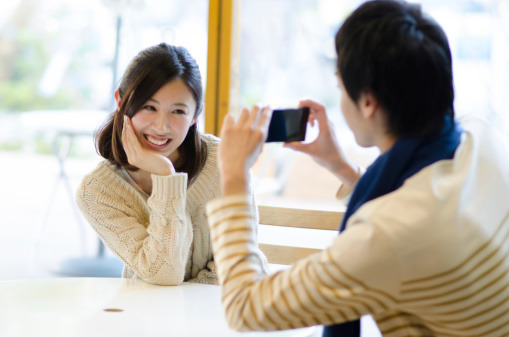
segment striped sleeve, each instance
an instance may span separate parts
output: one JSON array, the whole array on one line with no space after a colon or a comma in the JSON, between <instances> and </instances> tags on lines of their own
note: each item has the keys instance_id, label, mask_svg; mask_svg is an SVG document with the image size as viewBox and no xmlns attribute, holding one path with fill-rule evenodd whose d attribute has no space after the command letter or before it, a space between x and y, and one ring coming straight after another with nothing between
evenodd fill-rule
<instances>
[{"instance_id":1,"label":"striped sleeve","mask_svg":"<svg viewBox=\"0 0 509 337\"><path fill-rule=\"evenodd\" d=\"M336 239L330 248L299 261L286 270L268 276L263 272L262 265L257 256L256 238L254 233L257 223L251 214L248 196L237 195L217 199L209 203L207 209L219 279L222 286L222 300L227 322L233 328L240 331L253 330L282 330L322 324L329 325L359 318L361 315L386 311L395 301L389 290L382 290L386 284L389 288L398 282L393 279L398 273L393 268L381 268L380 259L394 259L389 250L383 246L377 232L370 241L370 236L362 225L358 231L350 229ZM375 280L382 287L377 287L363 279ZM347 233L350 238L346 241L342 239ZM383 256L371 255L379 253L372 250L379 251ZM359 241L364 241L364 245L358 245ZM346 246L345 242L355 242ZM370 252L362 251L369 247Z\"/></svg>"},{"instance_id":2,"label":"striped sleeve","mask_svg":"<svg viewBox=\"0 0 509 337\"><path fill-rule=\"evenodd\" d=\"M358 167L358 179L355 183L354 185L349 188L347 187L343 184L341 185L336 193L336 199L340 201L343 205L347 206L351 198L353 191L357 185L358 181L362 176L365 173L366 169L362 167Z\"/></svg>"}]
</instances>

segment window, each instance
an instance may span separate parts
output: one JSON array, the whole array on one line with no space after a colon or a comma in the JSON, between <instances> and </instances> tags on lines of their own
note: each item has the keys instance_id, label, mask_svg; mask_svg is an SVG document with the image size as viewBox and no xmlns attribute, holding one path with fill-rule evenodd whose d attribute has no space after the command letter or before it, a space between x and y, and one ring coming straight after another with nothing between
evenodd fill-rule
<instances>
[{"instance_id":1,"label":"window","mask_svg":"<svg viewBox=\"0 0 509 337\"><path fill-rule=\"evenodd\" d=\"M162 41L187 47L198 63L205 81L207 71L207 46L208 0L101 0L79 1L49 0L40 1L15 0L0 2L0 158L4 180L0 194L0 202L3 210L0 225L4 234L0 240L0 279L4 280L55 275L61 263L72 257L81 256L95 257L98 237L84 221L81 228L78 221L81 215L73 213L74 192L82 177L96 166L99 160L92 143L91 134L109 112L113 111L113 89L131 58L142 49ZM71 147L69 141L54 142L54 128L77 128L86 131L87 137L75 137ZM57 145L62 161L58 160L52 145ZM39 245L38 255L32 254ZM63 173L68 181L61 181Z\"/></svg>"},{"instance_id":2,"label":"window","mask_svg":"<svg viewBox=\"0 0 509 337\"><path fill-rule=\"evenodd\" d=\"M184 2L175 0L138 0L130 1L94 0L83 2L71 2L60 0L50 0L38 2L19 0L1 3L0 38L0 112L19 113L36 110L75 110L98 109L110 111L112 107L113 89L131 58L144 48L162 42L185 46L197 60L204 78L206 73L207 45L207 22L208 0L192 0Z\"/></svg>"},{"instance_id":3,"label":"window","mask_svg":"<svg viewBox=\"0 0 509 337\"><path fill-rule=\"evenodd\" d=\"M374 149L359 149L343 120L339 108L340 98L335 76L335 63L334 36L344 18L362 2L357 0L344 1L326 0L277 0L243 0L241 12L240 64L238 72L238 100L240 106L250 106L257 103L269 104L273 107L295 107L301 99L310 98L324 104L337 129L337 134L345 151L363 166L368 166L379 153ZM448 36L453 57L456 96L455 105L457 116L479 115L489 119L496 125L502 125L509 130L509 119L505 113L505 97L509 89L509 4L504 0L452 0L448 1L422 0L412 2L421 4L423 9L439 22ZM336 209L341 206L335 199L335 193L339 185L337 179L321 168L305 155L284 149L280 145L268 144L256 167L257 187L261 202L288 204L299 207Z\"/></svg>"}]
</instances>

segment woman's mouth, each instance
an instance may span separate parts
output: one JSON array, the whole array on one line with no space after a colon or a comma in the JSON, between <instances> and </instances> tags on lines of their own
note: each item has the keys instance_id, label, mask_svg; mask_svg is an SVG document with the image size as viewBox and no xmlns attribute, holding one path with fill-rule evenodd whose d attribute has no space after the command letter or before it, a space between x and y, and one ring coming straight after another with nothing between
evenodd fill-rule
<instances>
[{"instance_id":1,"label":"woman's mouth","mask_svg":"<svg viewBox=\"0 0 509 337\"><path fill-rule=\"evenodd\" d=\"M154 136L149 135L145 135L145 137L149 144L150 145L154 146L159 147L163 146L167 144L171 141L171 138L154 137Z\"/></svg>"}]
</instances>

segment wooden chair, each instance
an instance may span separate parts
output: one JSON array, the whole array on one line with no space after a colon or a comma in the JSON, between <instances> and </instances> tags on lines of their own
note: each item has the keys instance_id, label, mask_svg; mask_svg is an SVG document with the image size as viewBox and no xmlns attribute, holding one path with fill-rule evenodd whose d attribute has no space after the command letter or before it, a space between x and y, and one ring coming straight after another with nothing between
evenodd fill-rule
<instances>
[{"instance_id":1,"label":"wooden chair","mask_svg":"<svg viewBox=\"0 0 509 337\"><path fill-rule=\"evenodd\" d=\"M337 232L344 213L339 211L329 211L302 209L288 208L258 205L261 226L262 225L277 226L298 228L324 230ZM316 252L320 251L320 249L293 246L270 244L260 243L259 247L266 256L270 264L289 265L298 260Z\"/></svg>"}]
</instances>

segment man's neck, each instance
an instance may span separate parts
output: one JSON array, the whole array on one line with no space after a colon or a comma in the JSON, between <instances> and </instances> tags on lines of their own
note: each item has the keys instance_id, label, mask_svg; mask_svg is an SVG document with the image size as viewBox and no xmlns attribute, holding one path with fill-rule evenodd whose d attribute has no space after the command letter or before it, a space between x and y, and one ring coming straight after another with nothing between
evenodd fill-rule
<instances>
[{"instance_id":1,"label":"man's neck","mask_svg":"<svg viewBox=\"0 0 509 337\"><path fill-rule=\"evenodd\" d=\"M394 136L389 134L385 134L377 141L376 145L382 154L386 152L392 148L397 140L398 139Z\"/></svg>"}]
</instances>

